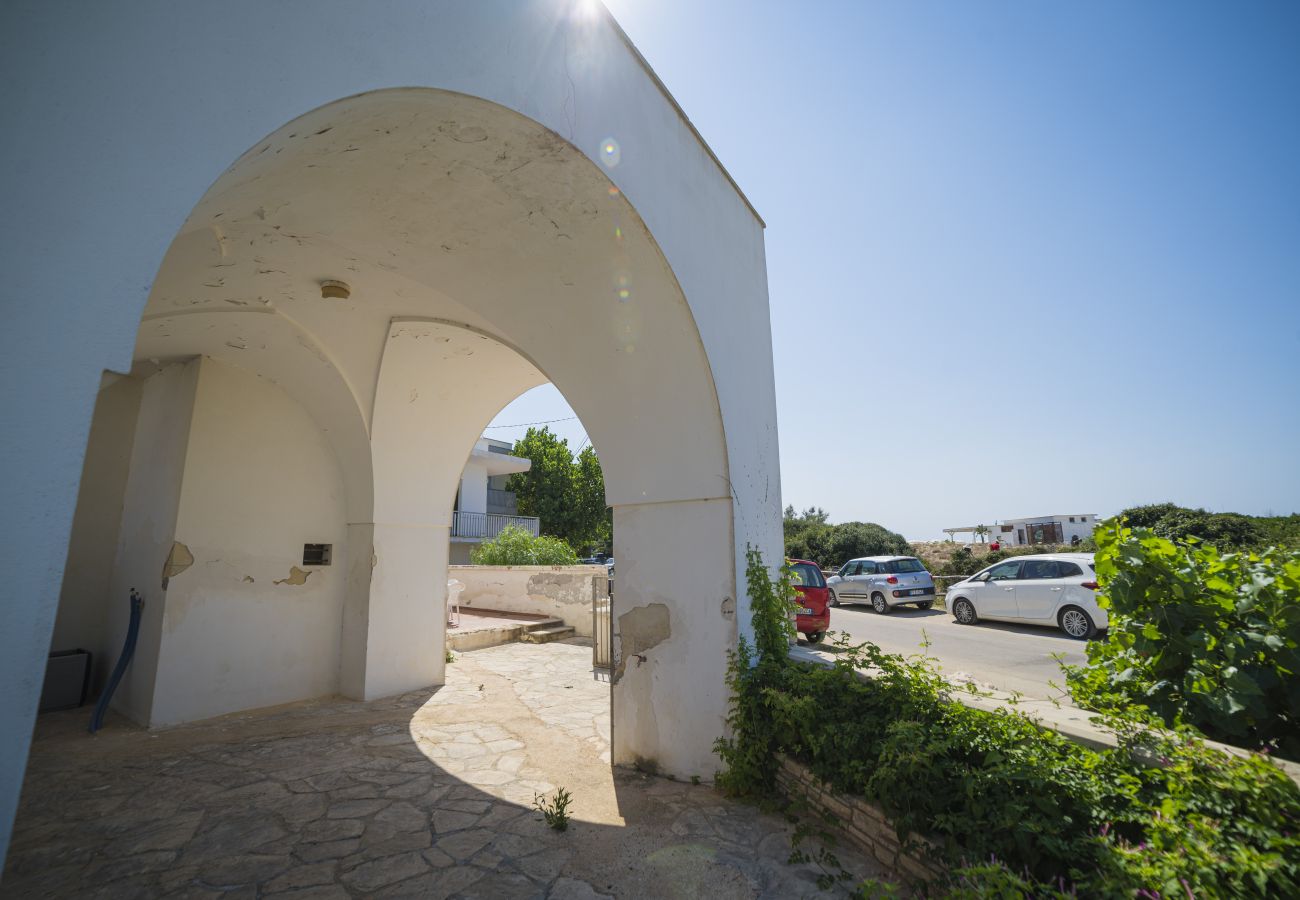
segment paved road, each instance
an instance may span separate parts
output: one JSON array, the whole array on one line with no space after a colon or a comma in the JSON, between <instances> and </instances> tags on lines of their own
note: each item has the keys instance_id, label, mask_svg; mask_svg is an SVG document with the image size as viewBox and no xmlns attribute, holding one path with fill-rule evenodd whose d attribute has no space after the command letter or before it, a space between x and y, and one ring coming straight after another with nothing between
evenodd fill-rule
<instances>
[{"instance_id":1,"label":"paved road","mask_svg":"<svg viewBox=\"0 0 1300 900\"><path fill-rule=\"evenodd\" d=\"M1061 691L1049 687L1050 680L1064 686L1064 678L1052 654L1061 654L1066 662L1073 664L1086 663L1085 644L1052 629L984 622L971 626L957 625L948 612L935 609L922 611L909 607L899 608L884 616L874 613L869 606L844 605L831 610L831 640L837 632L846 631L856 640L870 640L888 651L906 654L918 653L923 640L930 640L928 654L938 659L941 669L948 675L963 673L972 677L977 683L1039 699L1061 698Z\"/></svg>"}]
</instances>

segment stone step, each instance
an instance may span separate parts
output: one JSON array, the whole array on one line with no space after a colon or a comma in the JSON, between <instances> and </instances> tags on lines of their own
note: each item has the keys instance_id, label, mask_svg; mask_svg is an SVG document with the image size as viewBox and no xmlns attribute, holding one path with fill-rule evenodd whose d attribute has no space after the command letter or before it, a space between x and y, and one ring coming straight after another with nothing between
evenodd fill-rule
<instances>
[{"instance_id":1,"label":"stone step","mask_svg":"<svg viewBox=\"0 0 1300 900\"><path fill-rule=\"evenodd\" d=\"M561 624L547 627L533 627L520 636L519 641L533 643L545 643L564 639L575 636L575 628Z\"/></svg>"}]
</instances>

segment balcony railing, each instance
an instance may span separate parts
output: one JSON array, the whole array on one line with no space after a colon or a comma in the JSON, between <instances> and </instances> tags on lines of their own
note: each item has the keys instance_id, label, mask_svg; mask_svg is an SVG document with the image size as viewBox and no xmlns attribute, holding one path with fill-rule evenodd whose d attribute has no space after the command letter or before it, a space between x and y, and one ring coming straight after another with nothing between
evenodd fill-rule
<instances>
[{"instance_id":1,"label":"balcony railing","mask_svg":"<svg viewBox=\"0 0 1300 900\"><path fill-rule=\"evenodd\" d=\"M460 511L454 511L453 516L451 536L460 538L489 539L495 537L507 526L514 525L524 529L534 536L539 535L539 518Z\"/></svg>"}]
</instances>

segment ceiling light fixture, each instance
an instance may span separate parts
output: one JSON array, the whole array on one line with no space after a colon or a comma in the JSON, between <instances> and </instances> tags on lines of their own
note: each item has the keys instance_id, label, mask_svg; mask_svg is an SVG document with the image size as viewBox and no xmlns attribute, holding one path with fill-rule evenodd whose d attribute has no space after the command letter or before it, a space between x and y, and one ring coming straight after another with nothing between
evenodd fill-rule
<instances>
[{"instance_id":1,"label":"ceiling light fixture","mask_svg":"<svg viewBox=\"0 0 1300 900\"><path fill-rule=\"evenodd\" d=\"M350 299L351 289L349 285L343 281L331 279L327 279L320 282L321 293L322 299Z\"/></svg>"}]
</instances>

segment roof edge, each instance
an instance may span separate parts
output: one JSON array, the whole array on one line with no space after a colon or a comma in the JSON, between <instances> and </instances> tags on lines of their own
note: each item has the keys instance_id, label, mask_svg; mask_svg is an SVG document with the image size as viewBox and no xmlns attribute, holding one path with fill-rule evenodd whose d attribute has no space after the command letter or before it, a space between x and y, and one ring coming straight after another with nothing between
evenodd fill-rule
<instances>
[{"instance_id":1,"label":"roof edge","mask_svg":"<svg viewBox=\"0 0 1300 900\"><path fill-rule=\"evenodd\" d=\"M601 2L599 6L606 19L613 27L616 34L625 45L681 119L709 156L763 229L767 227L763 218L678 102L636 46L610 10Z\"/></svg>"}]
</instances>

